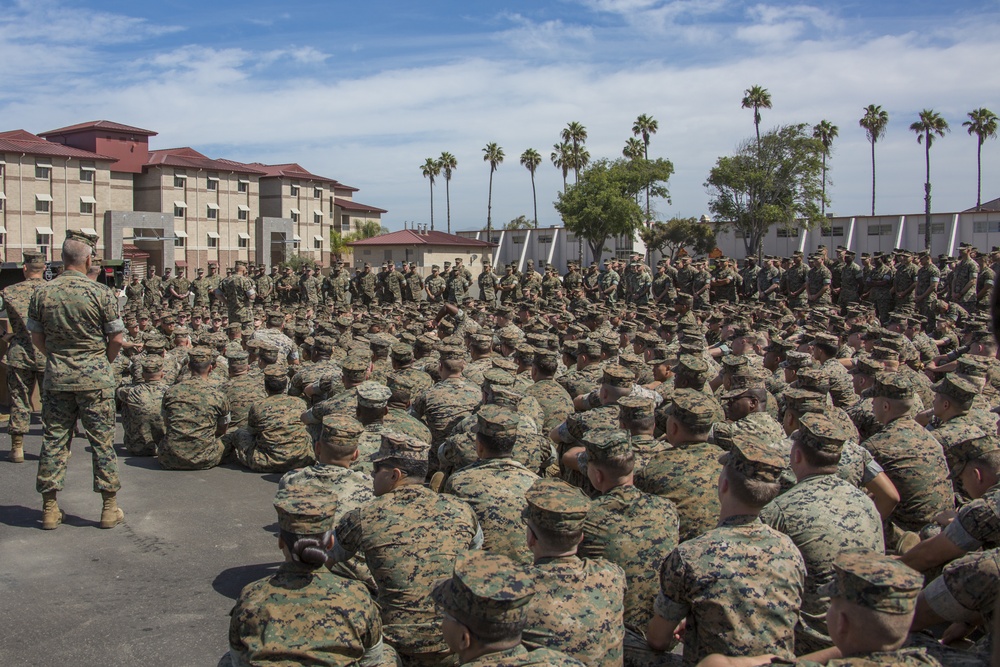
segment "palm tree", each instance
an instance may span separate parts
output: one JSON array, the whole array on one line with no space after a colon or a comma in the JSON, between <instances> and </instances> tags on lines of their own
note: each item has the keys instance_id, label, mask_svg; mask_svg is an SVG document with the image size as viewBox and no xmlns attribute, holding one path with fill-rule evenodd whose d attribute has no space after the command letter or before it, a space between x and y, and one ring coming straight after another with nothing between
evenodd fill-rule
<instances>
[{"instance_id":1,"label":"palm tree","mask_svg":"<svg viewBox=\"0 0 1000 667\"><path fill-rule=\"evenodd\" d=\"M645 154L643 142L636 137L630 137L626 142L625 146L622 151L622 154L626 159L633 160L644 158Z\"/></svg>"},{"instance_id":2,"label":"palm tree","mask_svg":"<svg viewBox=\"0 0 1000 667\"><path fill-rule=\"evenodd\" d=\"M755 85L746 90L741 104L742 108L753 109L758 153L760 149L760 138L759 127L761 119L760 108L772 109L772 99L768 90L758 85Z\"/></svg>"},{"instance_id":3,"label":"palm tree","mask_svg":"<svg viewBox=\"0 0 1000 667\"><path fill-rule=\"evenodd\" d=\"M431 230L434 230L433 194L433 189L436 177L440 174L441 166L439 162L433 158L427 158L425 162L421 167L422 175L429 179L430 187L430 212Z\"/></svg>"},{"instance_id":4,"label":"palm tree","mask_svg":"<svg viewBox=\"0 0 1000 667\"><path fill-rule=\"evenodd\" d=\"M529 148L524 151L520 157L520 164L529 170L531 177L533 195L534 211L534 227L538 228L537 207L537 200L535 184L535 171L542 161L541 155L534 148Z\"/></svg>"},{"instance_id":5,"label":"palm tree","mask_svg":"<svg viewBox=\"0 0 1000 667\"><path fill-rule=\"evenodd\" d=\"M648 148L650 136L658 131L658 122L649 115L643 114L638 116L632 127L632 132L636 137L641 136L643 145L643 158L648 160ZM646 221L650 220L649 186L647 184L646 191Z\"/></svg>"},{"instance_id":6,"label":"palm tree","mask_svg":"<svg viewBox=\"0 0 1000 667\"><path fill-rule=\"evenodd\" d=\"M570 144L565 142L554 144L550 158L554 166L561 169L564 184L563 191L565 195L567 188L567 179L569 170L571 167L571 152L572 148Z\"/></svg>"},{"instance_id":7,"label":"palm tree","mask_svg":"<svg viewBox=\"0 0 1000 667\"><path fill-rule=\"evenodd\" d=\"M879 105L870 104L864 110L864 115L859 121L859 125L864 128L871 146L872 172L872 200L871 215L875 216L876 186L875 149L876 142L884 137L889 119L888 113L882 109Z\"/></svg>"},{"instance_id":8,"label":"palm tree","mask_svg":"<svg viewBox=\"0 0 1000 667\"><path fill-rule=\"evenodd\" d=\"M575 158L579 158L581 154L579 145L584 143L588 136L586 128L579 122L574 121L569 123L561 132L561 138L564 143L569 143L573 146L571 155ZM575 159L570 166L574 169L576 182L578 182L580 169L585 166L586 162L580 164L580 159ZM589 163L589 153L587 153L587 160Z\"/></svg>"},{"instance_id":9,"label":"palm tree","mask_svg":"<svg viewBox=\"0 0 1000 667\"><path fill-rule=\"evenodd\" d=\"M447 230L450 235L450 182L454 170L457 169L457 160L455 156L449 152L443 152L439 158L438 162L443 173L446 183L447 220Z\"/></svg>"},{"instance_id":10,"label":"palm tree","mask_svg":"<svg viewBox=\"0 0 1000 667\"><path fill-rule=\"evenodd\" d=\"M589 164L590 158L590 154L586 147L582 144L575 147L571 147L571 163L574 169L576 182L578 183L580 170L584 169Z\"/></svg>"},{"instance_id":11,"label":"palm tree","mask_svg":"<svg viewBox=\"0 0 1000 667\"><path fill-rule=\"evenodd\" d=\"M492 220L491 216L492 196L492 186L493 174L496 170L499 164L503 162L505 156L503 150L496 142L491 142L483 149L484 155L484 160L490 163L489 193L488 198L487 241L492 243Z\"/></svg>"},{"instance_id":12,"label":"palm tree","mask_svg":"<svg viewBox=\"0 0 1000 667\"><path fill-rule=\"evenodd\" d=\"M970 136L974 134L978 137L977 156L977 201L976 205L977 211L981 206L981 149L987 139L996 138L998 126L998 116L988 109L983 107L968 113L969 120L963 123Z\"/></svg>"},{"instance_id":13,"label":"palm tree","mask_svg":"<svg viewBox=\"0 0 1000 667\"><path fill-rule=\"evenodd\" d=\"M822 163L822 188L821 213L825 218L825 210L826 202L825 189L827 181L826 172L827 172L826 163L827 156L830 154L830 148L834 139L839 135L839 128L826 120L822 120L821 122L813 127L813 137L821 142L823 146Z\"/></svg>"},{"instance_id":14,"label":"palm tree","mask_svg":"<svg viewBox=\"0 0 1000 667\"><path fill-rule=\"evenodd\" d=\"M931 194L930 171L930 149L935 136L942 137L950 129L948 124L936 111L925 109L920 112L917 122L910 124L910 129L916 133L918 142L925 145L925 154L926 174L924 187L925 193L925 247L930 249L931 233Z\"/></svg>"}]
</instances>

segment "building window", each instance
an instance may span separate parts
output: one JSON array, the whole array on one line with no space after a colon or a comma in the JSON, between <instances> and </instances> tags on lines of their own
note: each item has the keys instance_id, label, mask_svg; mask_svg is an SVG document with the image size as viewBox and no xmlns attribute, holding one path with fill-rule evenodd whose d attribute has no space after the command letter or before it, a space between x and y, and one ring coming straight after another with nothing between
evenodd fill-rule
<instances>
[{"instance_id":1,"label":"building window","mask_svg":"<svg viewBox=\"0 0 1000 667\"><path fill-rule=\"evenodd\" d=\"M213 206L209 205L207 209L207 219L214 220L218 218L218 208Z\"/></svg>"},{"instance_id":2,"label":"building window","mask_svg":"<svg viewBox=\"0 0 1000 667\"><path fill-rule=\"evenodd\" d=\"M0 197L0 212L1 214L4 210L5 204L5 197L1 196Z\"/></svg>"},{"instance_id":3,"label":"building window","mask_svg":"<svg viewBox=\"0 0 1000 667\"><path fill-rule=\"evenodd\" d=\"M240 180L238 183L238 192L243 193L247 193L249 184L246 180Z\"/></svg>"},{"instance_id":4,"label":"building window","mask_svg":"<svg viewBox=\"0 0 1000 667\"><path fill-rule=\"evenodd\" d=\"M314 198L318 199L322 198L323 194L323 189L319 187L315 187L317 188L314 188L314 195L313 193Z\"/></svg>"},{"instance_id":5,"label":"building window","mask_svg":"<svg viewBox=\"0 0 1000 667\"><path fill-rule=\"evenodd\" d=\"M36 206L35 211L42 213L48 213L50 210L50 201L46 200L36 199Z\"/></svg>"},{"instance_id":6,"label":"building window","mask_svg":"<svg viewBox=\"0 0 1000 667\"><path fill-rule=\"evenodd\" d=\"M776 231L776 238L798 238L800 229L796 228L778 227ZM737 238L743 238L742 236Z\"/></svg>"},{"instance_id":7,"label":"building window","mask_svg":"<svg viewBox=\"0 0 1000 667\"><path fill-rule=\"evenodd\" d=\"M887 224L868 224L867 236L885 236L893 234L893 224L889 223Z\"/></svg>"},{"instance_id":8,"label":"building window","mask_svg":"<svg viewBox=\"0 0 1000 667\"><path fill-rule=\"evenodd\" d=\"M367 256L372 254L370 249L364 249L363 252L363 254Z\"/></svg>"},{"instance_id":9,"label":"building window","mask_svg":"<svg viewBox=\"0 0 1000 667\"><path fill-rule=\"evenodd\" d=\"M349 233L351 230L350 216L346 214L341 216L341 233Z\"/></svg>"},{"instance_id":10,"label":"building window","mask_svg":"<svg viewBox=\"0 0 1000 667\"><path fill-rule=\"evenodd\" d=\"M93 203L86 201L81 201L80 208L80 214L92 215L94 211L93 209L94 205Z\"/></svg>"},{"instance_id":11,"label":"building window","mask_svg":"<svg viewBox=\"0 0 1000 667\"><path fill-rule=\"evenodd\" d=\"M300 189L298 184L294 183L290 185L290 192L291 196L297 196L299 195L299 191Z\"/></svg>"},{"instance_id":12,"label":"building window","mask_svg":"<svg viewBox=\"0 0 1000 667\"><path fill-rule=\"evenodd\" d=\"M825 225L821 227L821 236L826 237L842 237L844 234L844 230L843 226L825 226Z\"/></svg>"},{"instance_id":13,"label":"building window","mask_svg":"<svg viewBox=\"0 0 1000 667\"><path fill-rule=\"evenodd\" d=\"M1000 232L1000 221L974 221L974 233L996 233ZM934 232L934 223L932 223L932 232Z\"/></svg>"},{"instance_id":14,"label":"building window","mask_svg":"<svg viewBox=\"0 0 1000 667\"><path fill-rule=\"evenodd\" d=\"M184 171L180 170L174 172L174 179L173 183L175 188L184 188L186 185L186 175Z\"/></svg>"},{"instance_id":15,"label":"building window","mask_svg":"<svg viewBox=\"0 0 1000 667\"><path fill-rule=\"evenodd\" d=\"M553 238L551 237L553 236L539 236L538 239L538 243L541 244L547 244L552 243Z\"/></svg>"},{"instance_id":16,"label":"building window","mask_svg":"<svg viewBox=\"0 0 1000 667\"><path fill-rule=\"evenodd\" d=\"M314 214L314 224L322 224L323 220L323 215L320 211L315 211Z\"/></svg>"},{"instance_id":17,"label":"building window","mask_svg":"<svg viewBox=\"0 0 1000 667\"><path fill-rule=\"evenodd\" d=\"M247 221L249 216L249 211L244 209L238 209L238 220L243 221Z\"/></svg>"},{"instance_id":18,"label":"building window","mask_svg":"<svg viewBox=\"0 0 1000 667\"><path fill-rule=\"evenodd\" d=\"M300 218L300 215L298 211L293 210L290 215L291 219L294 223L298 223Z\"/></svg>"},{"instance_id":19,"label":"building window","mask_svg":"<svg viewBox=\"0 0 1000 667\"><path fill-rule=\"evenodd\" d=\"M500 244L501 237L499 236L493 236L492 238L492 242L496 244Z\"/></svg>"},{"instance_id":20,"label":"building window","mask_svg":"<svg viewBox=\"0 0 1000 667\"><path fill-rule=\"evenodd\" d=\"M238 248L245 249L249 247L249 238L246 238L242 236L238 239Z\"/></svg>"},{"instance_id":21,"label":"building window","mask_svg":"<svg viewBox=\"0 0 1000 667\"><path fill-rule=\"evenodd\" d=\"M174 205L174 217L179 218L183 218L185 215L185 207L181 207Z\"/></svg>"},{"instance_id":22,"label":"building window","mask_svg":"<svg viewBox=\"0 0 1000 667\"><path fill-rule=\"evenodd\" d=\"M80 178L79 176L81 182L94 182L94 174L95 172L93 168L81 167L80 172Z\"/></svg>"},{"instance_id":23,"label":"building window","mask_svg":"<svg viewBox=\"0 0 1000 667\"><path fill-rule=\"evenodd\" d=\"M314 249L317 250L322 250L323 246L322 239L321 237L315 237L314 240Z\"/></svg>"},{"instance_id":24,"label":"building window","mask_svg":"<svg viewBox=\"0 0 1000 667\"><path fill-rule=\"evenodd\" d=\"M939 223L931 222L931 233L935 235L945 234L945 223L941 222ZM918 235L922 236L925 234L925 230L926 224L921 222L918 226Z\"/></svg>"},{"instance_id":25,"label":"building window","mask_svg":"<svg viewBox=\"0 0 1000 667\"><path fill-rule=\"evenodd\" d=\"M38 251L44 254L47 259L49 256L49 250L51 243L51 234L40 234L36 234L36 246L38 247Z\"/></svg>"},{"instance_id":26,"label":"building window","mask_svg":"<svg viewBox=\"0 0 1000 667\"><path fill-rule=\"evenodd\" d=\"M526 241L524 236L513 236L512 239L512 243L515 244L522 244Z\"/></svg>"},{"instance_id":27,"label":"building window","mask_svg":"<svg viewBox=\"0 0 1000 667\"><path fill-rule=\"evenodd\" d=\"M35 170L35 178L40 179L49 180L51 172L51 167L47 165L36 165Z\"/></svg>"},{"instance_id":28,"label":"building window","mask_svg":"<svg viewBox=\"0 0 1000 667\"><path fill-rule=\"evenodd\" d=\"M218 190L218 180L210 178L207 181L207 190L214 191Z\"/></svg>"},{"instance_id":29,"label":"building window","mask_svg":"<svg viewBox=\"0 0 1000 667\"><path fill-rule=\"evenodd\" d=\"M210 232L208 235L207 246L210 248L217 248L218 246L219 237L217 233Z\"/></svg>"},{"instance_id":30,"label":"building window","mask_svg":"<svg viewBox=\"0 0 1000 667\"><path fill-rule=\"evenodd\" d=\"M174 247L179 247L183 248L185 246L186 238L176 235L175 234L174 243Z\"/></svg>"}]
</instances>

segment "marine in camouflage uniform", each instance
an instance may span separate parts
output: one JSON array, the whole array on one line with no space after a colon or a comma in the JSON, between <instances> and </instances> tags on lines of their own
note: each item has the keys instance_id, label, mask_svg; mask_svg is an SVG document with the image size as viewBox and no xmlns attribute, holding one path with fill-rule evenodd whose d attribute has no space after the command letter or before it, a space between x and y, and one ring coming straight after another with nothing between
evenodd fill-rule
<instances>
[{"instance_id":1,"label":"marine in camouflage uniform","mask_svg":"<svg viewBox=\"0 0 1000 667\"><path fill-rule=\"evenodd\" d=\"M537 401L544 415L543 423L538 425L545 434L566 420L567 416L575 411L572 400L568 392L549 375L538 379L526 388L525 393ZM536 351L534 359L535 372L539 373L538 365L543 364L550 371L559 358L554 351L545 351Z\"/></svg>"},{"instance_id":2,"label":"marine in camouflage uniform","mask_svg":"<svg viewBox=\"0 0 1000 667\"><path fill-rule=\"evenodd\" d=\"M452 474L442 490L467 502L475 511L484 535L483 550L503 555L518 563L531 564L532 555L524 539L524 526L520 517L526 505L525 494L538 478L536 474L514 459L511 454L518 437L518 418L511 410L487 404L477 414L477 429L475 433L483 450L482 457L474 463Z\"/></svg>"},{"instance_id":3,"label":"marine in camouflage uniform","mask_svg":"<svg viewBox=\"0 0 1000 667\"><path fill-rule=\"evenodd\" d=\"M718 526L701 536L680 544L660 566L660 590L655 603L655 620L662 635L648 637L651 647L665 649L673 643L672 633L681 621L687 621L684 637L683 665L693 665L711 653L742 656L769 653L790 659L794 652L794 635L806 572L801 554L789 537L763 524L755 513L722 515ZM784 459L759 436L741 434L735 438L722 473L720 487L728 483L720 493L734 494L737 483L745 479L766 485L772 498L778 494L778 481L784 468ZM746 499L738 496L740 506L751 507Z\"/></svg>"},{"instance_id":4,"label":"marine in camouflage uniform","mask_svg":"<svg viewBox=\"0 0 1000 667\"><path fill-rule=\"evenodd\" d=\"M210 294L214 291L215 287L213 282L210 278L205 276L203 268L197 268L197 276L194 280L190 282L190 290L193 295L193 305L196 307L209 307L211 301Z\"/></svg>"},{"instance_id":5,"label":"marine in camouflage uniform","mask_svg":"<svg viewBox=\"0 0 1000 667\"><path fill-rule=\"evenodd\" d=\"M432 265L431 270L431 275L424 282L424 288L427 295L427 300L431 303L442 303L444 300L444 295L447 285L446 280L439 274L440 268L438 265Z\"/></svg>"},{"instance_id":6,"label":"marine in camouflage uniform","mask_svg":"<svg viewBox=\"0 0 1000 667\"><path fill-rule=\"evenodd\" d=\"M438 627L440 620L430 593L435 582L450 575L454 561L459 554L481 547L482 535L475 513L467 503L447 494L438 494L423 486L428 457L428 444L400 434L386 433L373 462L376 466L376 498L371 502L344 515L336 526L332 560L345 561L356 553L362 553L378 585L378 598L386 640L402 655L405 663L410 656L424 665L455 665Z\"/></svg>"},{"instance_id":7,"label":"marine in camouflage uniform","mask_svg":"<svg viewBox=\"0 0 1000 667\"><path fill-rule=\"evenodd\" d=\"M492 267L488 261L483 264L483 269L477 279L479 290L479 300L491 306L496 305L497 295L497 291L500 285L500 280L497 275L493 272Z\"/></svg>"},{"instance_id":8,"label":"marine in camouflage uniform","mask_svg":"<svg viewBox=\"0 0 1000 667\"><path fill-rule=\"evenodd\" d=\"M278 491L275 502L286 559L275 573L245 587L232 610L229 634L230 653L220 664L235 667L246 667L277 661L331 667L346 667L350 665L388 665L394 662L391 651L383 646L382 627L379 608L363 584L329 571L321 560L305 562L295 543L287 544L284 540L320 537L334 525L333 517L338 508L334 498L300 493L301 487L286 487Z\"/></svg>"},{"instance_id":9,"label":"marine in camouflage uniform","mask_svg":"<svg viewBox=\"0 0 1000 667\"><path fill-rule=\"evenodd\" d=\"M614 305L617 301L617 290L621 279L618 273L611 267L609 262L605 260L605 269L600 275L598 282L598 288L600 295L600 300L609 305Z\"/></svg>"},{"instance_id":10,"label":"marine in camouflage uniform","mask_svg":"<svg viewBox=\"0 0 1000 667\"><path fill-rule=\"evenodd\" d=\"M335 263L331 270L331 274L325 277L322 284L322 289L323 301L326 305L336 307L348 304L348 296L350 293L350 280L339 264Z\"/></svg>"},{"instance_id":11,"label":"marine in camouflage uniform","mask_svg":"<svg viewBox=\"0 0 1000 667\"><path fill-rule=\"evenodd\" d=\"M142 362L143 381L117 389L116 397L121 406L121 417L124 434L123 445L129 453L135 456L155 456L157 446L165 434L161 410L163 397L169 386L163 378L163 359L152 355Z\"/></svg>"},{"instance_id":12,"label":"marine in camouflage uniform","mask_svg":"<svg viewBox=\"0 0 1000 667\"><path fill-rule=\"evenodd\" d=\"M114 379L109 358L117 354L125 327L119 314L117 301L112 292L76 268L89 270L98 236L69 229L63 248L63 260L70 266L58 277L35 290L30 299L25 325L46 360L42 397L43 440L35 488L43 495L43 528L55 528L62 521L55 494L63 488L74 425L80 420L91 446L95 492L101 492L105 502L101 525L110 528L122 520L122 514L116 504L115 495L120 487L116 455L113 446L115 422Z\"/></svg>"},{"instance_id":13,"label":"marine in camouflage uniform","mask_svg":"<svg viewBox=\"0 0 1000 667\"><path fill-rule=\"evenodd\" d=\"M7 367L7 382L10 401L10 415L7 429L12 442L10 459L15 462L23 462L23 436L27 434L30 427L32 407L32 395L37 387L41 391L44 381L45 358L35 348L31 339L31 334L26 325L31 299L37 289L44 285L45 256L40 253L25 252L23 270L25 279L4 289L0 294L6 312L10 330L10 338L4 360Z\"/></svg>"},{"instance_id":14,"label":"marine in camouflage uniform","mask_svg":"<svg viewBox=\"0 0 1000 667\"><path fill-rule=\"evenodd\" d=\"M894 309L907 312L913 310L915 303L915 292L918 280L918 269L911 261L911 253L899 253L900 262L893 277L893 291Z\"/></svg>"},{"instance_id":15,"label":"marine in camouflage uniform","mask_svg":"<svg viewBox=\"0 0 1000 667\"><path fill-rule=\"evenodd\" d=\"M978 278L979 268L975 261L970 257L971 246L967 243L961 243L959 247L959 254L961 258L952 271L951 276L951 284L952 288L949 301L957 304L970 313L975 313L978 303L976 289Z\"/></svg>"},{"instance_id":16,"label":"marine in camouflage uniform","mask_svg":"<svg viewBox=\"0 0 1000 667\"><path fill-rule=\"evenodd\" d=\"M819 590L834 578L834 559L843 551L856 549L883 554L883 536L881 519L874 505L865 493L842 479L835 473L821 471L838 459L850 434L823 414L805 414L800 418L794 446L802 460L796 469L797 482L792 489L776 498L761 511L761 521L790 537L798 548L805 562L807 574L800 613L800 621L795 633L795 652L800 655L829 647L832 643L826 623L829 599Z\"/></svg>"},{"instance_id":17,"label":"marine in camouflage uniform","mask_svg":"<svg viewBox=\"0 0 1000 667\"><path fill-rule=\"evenodd\" d=\"M230 409L228 400L221 388L199 375L193 376L172 386L164 396L162 409L166 434L158 447L157 456L160 466L166 469L187 470L209 469L220 464L227 450L219 438L228 424L230 417ZM194 348L189 355L192 364L214 363L215 352L206 348Z\"/></svg>"},{"instance_id":18,"label":"marine in camouflage uniform","mask_svg":"<svg viewBox=\"0 0 1000 667\"><path fill-rule=\"evenodd\" d=\"M918 313L926 319L926 331L935 331L938 306L938 290L941 280L941 271L932 263L929 251L919 253L920 268L917 274L917 286L915 290L915 307Z\"/></svg>"},{"instance_id":19,"label":"marine in camouflage uniform","mask_svg":"<svg viewBox=\"0 0 1000 667\"><path fill-rule=\"evenodd\" d=\"M287 375L283 368L273 365L264 371L264 386L268 393L267 397L254 403L249 411L246 426L227 434L237 462L253 471L262 472L283 472L310 464L314 461L311 436L299 417L307 406L301 398L289 396L284 393L287 383Z\"/></svg>"},{"instance_id":20,"label":"marine in camouflage uniform","mask_svg":"<svg viewBox=\"0 0 1000 667\"><path fill-rule=\"evenodd\" d=\"M462 378L460 372L445 378L421 394L413 401L412 413L427 425L432 435L431 445L433 449L441 444L458 422L472 413L482 400L482 389ZM464 350L460 348L441 348L441 362L464 360ZM436 452L431 453L432 470L436 459Z\"/></svg>"},{"instance_id":21,"label":"marine in camouflage uniform","mask_svg":"<svg viewBox=\"0 0 1000 667\"><path fill-rule=\"evenodd\" d=\"M840 279L840 289L837 302L843 312L847 307L860 301L861 294L864 289L864 278L861 266L854 261L856 254L852 251L846 251L845 256L845 262L841 270Z\"/></svg>"},{"instance_id":22,"label":"marine in camouflage uniform","mask_svg":"<svg viewBox=\"0 0 1000 667\"><path fill-rule=\"evenodd\" d=\"M229 376L221 385L230 406L230 421L228 428L232 431L246 426L248 415L252 406L260 400L264 399L267 395L260 377L249 372L248 361L248 354L241 350L227 354Z\"/></svg>"},{"instance_id":23,"label":"marine in camouflage uniform","mask_svg":"<svg viewBox=\"0 0 1000 667\"><path fill-rule=\"evenodd\" d=\"M148 276L142 280L143 290L143 300L144 306L148 309L160 308L159 307L163 291L162 280L155 272L155 267L148 267Z\"/></svg>"},{"instance_id":24,"label":"marine in camouflage uniform","mask_svg":"<svg viewBox=\"0 0 1000 667\"><path fill-rule=\"evenodd\" d=\"M821 258L817 256L810 257L811 267L807 274L807 287L808 303L812 305L821 306L827 306L832 304L831 286L832 282L832 276L830 271L824 264Z\"/></svg>"},{"instance_id":25,"label":"marine in camouflage uniform","mask_svg":"<svg viewBox=\"0 0 1000 667\"><path fill-rule=\"evenodd\" d=\"M556 479L540 479L526 493L527 504L523 516L533 541L534 566L528 572L533 577L536 593L528 612L527 625L522 635L524 644L528 649L545 648L561 651L593 667L614 667L623 663L625 573L619 566L601 559L593 560L579 557L576 553L550 547L550 541L582 533L591 502L579 491ZM564 554L557 556L549 554L560 551Z\"/></svg>"},{"instance_id":26,"label":"marine in camouflage uniform","mask_svg":"<svg viewBox=\"0 0 1000 667\"><path fill-rule=\"evenodd\" d=\"M797 251L793 255L793 264L782 276L786 289L788 307L792 309L797 309L805 307L807 303L808 271L802 263L802 253Z\"/></svg>"},{"instance_id":27,"label":"marine in camouflage uniform","mask_svg":"<svg viewBox=\"0 0 1000 667\"><path fill-rule=\"evenodd\" d=\"M242 260L236 260L236 274L222 280L219 288L228 305L228 317L230 323L238 322L242 324L245 332L250 332L253 323L252 308L256 294L256 287L254 283L246 274L246 263Z\"/></svg>"}]
</instances>

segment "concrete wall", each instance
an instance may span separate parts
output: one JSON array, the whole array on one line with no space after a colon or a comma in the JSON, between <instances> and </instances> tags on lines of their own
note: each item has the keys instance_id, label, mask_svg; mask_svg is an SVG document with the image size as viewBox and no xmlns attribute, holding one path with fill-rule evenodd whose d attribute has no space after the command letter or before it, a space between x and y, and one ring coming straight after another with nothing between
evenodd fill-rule
<instances>
[{"instance_id":1,"label":"concrete wall","mask_svg":"<svg viewBox=\"0 0 1000 667\"><path fill-rule=\"evenodd\" d=\"M498 247L493 249L493 263L494 267L516 261L519 270L523 270L529 258L533 260L536 268L543 262L551 262L563 273L568 261L580 260L582 251L582 261L584 266L595 260L589 246L585 241L581 244L574 234L568 232L562 227L548 227L539 229L521 230L493 230L493 242L498 243ZM605 250L596 261L613 256L627 256L633 252L645 253L645 247L638 237L631 239L626 237L619 239L611 238L606 241ZM486 231L456 231L460 236L482 240L486 240ZM501 276L503 271L496 271Z\"/></svg>"}]
</instances>

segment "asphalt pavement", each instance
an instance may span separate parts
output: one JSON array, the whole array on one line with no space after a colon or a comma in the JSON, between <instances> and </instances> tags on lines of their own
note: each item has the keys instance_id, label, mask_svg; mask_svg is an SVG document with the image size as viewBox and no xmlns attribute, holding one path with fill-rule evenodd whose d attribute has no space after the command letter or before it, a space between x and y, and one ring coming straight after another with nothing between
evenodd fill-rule
<instances>
[{"instance_id":1,"label":"asphalt pavement","mask_svg":"<svg viewBox=\"0 0 1000 667\"><path fill-rule=\"evenodd\" d=\"M41 497L34 484L42 432L36 416L31 432L25 439L25 463L8 463L9 438L3 425L0 435L0 665L7 667L64 665L70 667L133 665L186 667L215 666L228 647L228 613L243 586L274 571L282 557L277 548L277 524L272 502L279 475L260 475L231 466L188 472L161 470L153 458L131 457L122 450L120 424L116 439L122 488L118 495L126 522L109 531L98 528L102 497L93 491L90 447L84 438L74 439L64 492L59 494L59 505L66 513L64 524L54 531L41 531Z\"/></svg>"}]
</instances>

